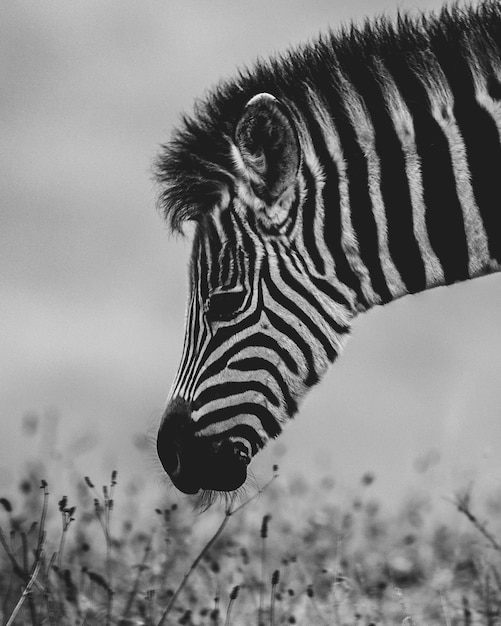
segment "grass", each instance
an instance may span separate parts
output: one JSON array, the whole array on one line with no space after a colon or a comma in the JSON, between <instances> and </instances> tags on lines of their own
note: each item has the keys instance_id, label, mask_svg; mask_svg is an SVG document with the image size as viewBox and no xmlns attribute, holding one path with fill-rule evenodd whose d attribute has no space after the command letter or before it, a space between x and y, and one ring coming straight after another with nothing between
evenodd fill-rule
<instances>
[{"instance_id":1,"label":"grass","mask_svg":"<svg viewBox=\"0 0 501 626\"><path fill-rule=\"evenodd\" d=\"M96 488L95 477L82 477L75 486L75 503L63 494L55 496L58 488L37 475L44 467L38 462L37 469L20 478L18 487L10 494L0 494L0 623L4 625L142 625L275 626L290 624L324 626L399 624L418 625L442 624L448 626L501 623L501 539L499 526L501 499L492 495L485 507L471 488L449 503L459 522L449 526L435 519L426 500L411 497L396 514L385 513L371 494L371 481L366 474L348 505L337 498L332 482L325 480L316 485L298 481L287 484L274 469L268 483L245 498L197 515L188 501L164 501L151 508L138 492L133 495L114 470L108 483Z\"/></svg>"}]
</instances>

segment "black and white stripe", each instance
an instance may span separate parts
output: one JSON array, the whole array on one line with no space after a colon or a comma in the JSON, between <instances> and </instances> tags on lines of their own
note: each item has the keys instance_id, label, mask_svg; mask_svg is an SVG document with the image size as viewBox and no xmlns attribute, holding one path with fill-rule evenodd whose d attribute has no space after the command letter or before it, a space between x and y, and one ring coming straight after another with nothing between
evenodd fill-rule
<instances>
[{"instance_id":1,"label":"black and white stripe","mask_svg":"<svg viewBox=\"0 0 501 626\"><path fill-rule=\"evenodd\" d=\"M193 250L184 353L170 397L183 400L193 437L244 442L254 454L271 437L276 437L308 388L318 381L343 348L354 315L408 294L498 271L501 263L501 10L497 1L487 0L470 9L444 9L440 15L414 20L401 16L396 24L384 21L323 38L264 64L217 89L177 133L157 160L157 176L163 187L160 205L175 229L187 219L198 221ZM163 423L171 419L168 407Z\"/></svg>"}]
</instances>

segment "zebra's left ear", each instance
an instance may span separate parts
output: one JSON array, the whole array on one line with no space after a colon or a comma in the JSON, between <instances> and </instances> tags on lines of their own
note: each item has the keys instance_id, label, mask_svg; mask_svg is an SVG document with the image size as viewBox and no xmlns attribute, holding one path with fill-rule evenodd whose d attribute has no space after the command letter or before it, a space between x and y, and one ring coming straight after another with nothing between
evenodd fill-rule
<instances>
[{"instance_id":1,"label":"zebra's left ear","mask_svg":"<svg viewBox=\"0 0 501 626\"><path fill-rule=\"evenodd\" d=\"M255 193L266 202L274 202L294 185L300 165L300 145L295 125L287 108L273 96L267 93L260 93L249 100L235 129L235 143L241 159L241 166L251 183Z\"/></svg>"}]
</instances>

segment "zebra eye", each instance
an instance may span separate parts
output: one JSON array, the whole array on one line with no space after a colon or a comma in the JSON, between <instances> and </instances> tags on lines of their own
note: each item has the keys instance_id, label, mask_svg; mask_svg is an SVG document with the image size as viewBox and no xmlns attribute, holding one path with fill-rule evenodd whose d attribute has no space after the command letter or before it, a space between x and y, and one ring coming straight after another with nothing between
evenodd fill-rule
<instances>
[{"instance_id":1,"label":"zebra eye","mask_svg":"<svg viewBox=\"0 0 501 626\"><path fill-rule=\"evenodd\" d=\"M242 307L245 297L245 291L241 290L234 290L230 291L214 291L205 302L204 309L206 316L209 322L222 321L227 321L232 320Z\"/></svg>"}]
</instances>

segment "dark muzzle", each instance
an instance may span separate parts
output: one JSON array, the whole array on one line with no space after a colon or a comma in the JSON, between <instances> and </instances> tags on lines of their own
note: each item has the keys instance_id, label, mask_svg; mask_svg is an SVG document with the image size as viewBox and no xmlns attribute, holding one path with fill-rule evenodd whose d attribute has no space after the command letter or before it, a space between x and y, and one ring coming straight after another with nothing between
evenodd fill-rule
<instances>
[{"instance_id":1,"label":"dark muzzle","mask_svg":"<svg viewBox=\"0 0 501 626\"><path fill-rule=\"evenodd\" d=\"M192 421L189 403L180 398L175 398L169 404L164 414L157 438L157 451L162 465L176 487L186 494L195 494L200 490L231 491L237 489L245 482L247 475L247 465L251 460L244 444L240 442L234 442L223 435L217 438L197 437L195 433L196 422Z\"/></svg>"}]
</instances>

